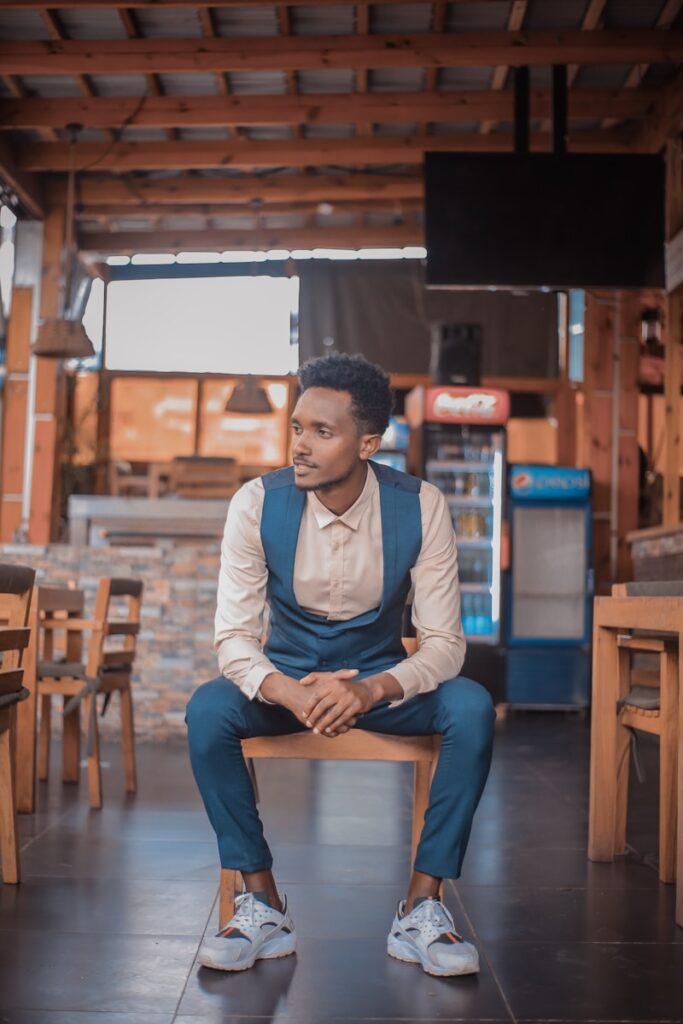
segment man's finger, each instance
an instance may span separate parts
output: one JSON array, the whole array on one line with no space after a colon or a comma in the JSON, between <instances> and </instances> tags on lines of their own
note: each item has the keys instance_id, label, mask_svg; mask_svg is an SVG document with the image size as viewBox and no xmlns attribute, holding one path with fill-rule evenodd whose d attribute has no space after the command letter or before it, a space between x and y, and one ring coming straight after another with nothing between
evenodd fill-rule
<instances>
[{"instance_id":1,"label":"man's finger","mask_svg":"<svg viewBox=\"0 0 683 1024\"><path fill-rule=\"evenodd\" d=\"M307 720L309 726L315 729L321 717L333 707L337 702L338 698L331 694L323 696L308 713Z\"/></svg>"},{"instance_id":2,"label":"man's finger","mask_svg":"<svg viewBox=\"0 0 683 1024\"><path fill-rule=\"evenodd\" d=\"M298 681L302 686L308 686L314 683L318 680L319 676L318 672L312 672L307 675Z\"/></svg>"},{"instance_id":3,"label":"man's finger","mask_svg":"<svg viewBox=\"0 0 683 1024\"><path fill-rule=\"evenodd\" d=\"M350 699L331 708L317 723L317 728L322 732L328 729L334 732L341 724L345 724L350 718L357 715L360 709L359 703L356 697L351 697Z\"/></svg>"}]
</instances>

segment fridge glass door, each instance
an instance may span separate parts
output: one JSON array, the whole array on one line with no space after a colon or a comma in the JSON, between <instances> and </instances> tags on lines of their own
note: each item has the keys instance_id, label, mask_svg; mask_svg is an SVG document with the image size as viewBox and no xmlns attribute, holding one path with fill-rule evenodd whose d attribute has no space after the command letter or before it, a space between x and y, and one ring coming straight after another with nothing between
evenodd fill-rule
<instances>
[{"instance_id":1,"label":"fridge glass door","mask_svg":"<svg viewBox=\"0 0 683 1024\"><path fill-rule=\"evenodd\" d=\"M461 596L461 610L464 633L473 640L484 643L498 643L500 629L500 544L502 509L504 436L501 430L461 427L457 425L429 426L425 477L442 491L449 506L457 542Z\"/></svg>"},{"instance_id":2,"label":"fridge glass door","mask_svg":"<svg viewBox=\"0 0 683 1024\"><path fill-rule=\"evenodd\" d=\"M513 510L512 639L582 641L585 630L587 539L587 519L585 506L530 506L516 505Z\"/></svg>"}]
</instances>

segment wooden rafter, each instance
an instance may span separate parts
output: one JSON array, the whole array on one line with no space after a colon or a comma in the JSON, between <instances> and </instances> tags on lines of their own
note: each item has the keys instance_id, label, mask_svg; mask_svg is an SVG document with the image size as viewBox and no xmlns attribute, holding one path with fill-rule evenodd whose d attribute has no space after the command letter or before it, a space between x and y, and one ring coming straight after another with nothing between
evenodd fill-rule
<instances>
[{"instance_id":1,"label":"wooden rafter","mask_svg":"<svg viewBox=\"0 0 683 1024\"><path fill-rule=\"evenodd\" d=\"M130 218L155 219L182 216L204 216L210 218L230 216L285 214L319 215L319 202L307 203L289 201L270 203L251 207L243 202L235 203L154 204L136 205L133 210L129 204L79 204L75 218L82 220L108 218ZM422 199L379 200L374 198L369 200L337 200L331 205L333 214L353 214L362 216L372 212L386 212L401 216L420 212L423 207Z\"/></svg>"},{"instance_id":2,"label":"wooden rafter","mask_svg":"<svg viewBox=\"0 0 683 1024\"><path fill-rule=\"evenodd\" d=\"M79 236L79 246L82 252L115 253L199 251L254 250L313 248L403 247L423 244L423 229L419 223L394 226L363 226L324 228L301 227L276 230L227 230L120 232L107 233L81 232Z\"/></svg>"},{"instance_id":3,"label":"wooden rafter","mask_svg":"<svg viewBox=\"0 0 683 1024\"><path fill-rule=\"evenodd\" d=\"M670 30L683 6L683 0L666 0L656 20L656 28L662 30ZM642 61L635 64L630 70L624 83L624 87L634 89L640 86L651 62ZM603 122L602 127L611 127L614 123L613 119L607 119Z\"/></svg>"},{"instance_id":4,"label":"wooden rafter","mask_svg":"<svg viewBox=\"0 0 683 1024\"><path fill-rule=\"evenodd\" d=\"M528 0L513 0L508 17L507 27L508 31L521 31L528 5ZM504 90L510 67L506 65L498 65L493 72L490 86L492 91ZM488 134L495 128L497 121L488 119L481 122L480 128L481 134Z\"/></svg>"},{"instance_id":5,"label":"wooden rafter","mask_svg":"<svg viewBox=\"0 0 683 1024\"><path fill-rule=\"evenodd\" d=\"M191 39L168 38L117 40L14 41L0 44L0 66L5 74L114 74L248 70L293 70L331 68L460 67L522 63L535 66L559 63L678 63L683 61L683 32L658 30L645 31L547 32L481 32L399 35L312 36Z\"/></svg>"},{"instance_id":6,"label":"wooden rafter","mask_svg":"<svg viewBox=\"0 0 683 1024\"><path fill-rule=\"evenodd\" d=\"M152 9L182 7L193 7L199 9L222 7L233 7L256 8L272 5L272 0L134 0L126 6L141 9ZM94 9L116 9L122 5L120 0L59 0L59 7L63 9L79 10ZM25 9L42 10L54 5L41 0L0 0L0 10ZM340 0L279 0L289 6L338 6ZM354 0L358 3L369 4L394 4L397 0ZM414 4L429 4L432 0L411 0ZM500 0L477 0L481 3L498 2ZM451 0L456 3L466 3L472 0Z\"/></svg>"},{"instance_id":7,"label":"wooden rafter","mask_svg":"<svg viewBox=\"0 0 683 1024\"><path fill-rule=\"evenodd\" d=\"M146 202L173 206L186 203L240 203L256 207L260 204L283 203L421 199L423 195L423 182L421 174L400 175L343 173L334 175L304 175L298 174L218 177L183 175L171 178L150 178L132 179L128 176L99 177L86 174L79 176L78 187L79 205L124 204L134 212ZM45 192L54 203L63 202L63 187L48 185Z\"/></svg>"},{"instance_id":8,"label":"wooden rafter","mask_svg":"<svg viewBox=\"0 0 683 1024\"><path fill-rule=\"evenodd\" d=\"M450 121L511 120L513 113L513 98L510 92L482 90L449 92L363 93L338 95L176 96L72 98L49 98L27 97L4 100L0 108L0 129L57 128L75 122L91 128L115 128L130 124L143 127L235 126L289 124L294 125L348 123L358 124ZM602 89L574 89L569 94L569 117L576 118L607 116L619 119L642 119L650 116L663 96L663 89L643 88L636 90ZM538 89L530 92L531 115L546 118L551 113L552 97L550 90Z\"/></svg>"},{"instance_id":9,"label":"wooden rafter","mask_svg":"<svg viewBox=\"0 0 683 1024\"><path fill-rule=\"evenodd\" d=\"M89 170L123 172L137 170L220 168L297 167L338 164L340 159L340 139L241 140L219 141L114 143L107 146L96 143L82 143L75 146L76 171ZM453 152L506 152L512 149L512 136L499 134L483 137L478 134L463 135L432 137L417 136L369 138L357 137L343 140L343 160L349 164L420 164L426 151L432 149ZM70 148L62 143L34 143L19 150L19 163L23 170L44 172L69 170ZM602 132L581 132L570 138L570 145L574 152L626 152L635 149L632 132L613 130ZM531 137L531 150L548 150L548 137L545 133Z\"/></svg>"},{"instance_id":10,"label":"wooden rafter","mask_svg":"<svg viewBox=\"0 0 683 1024\"><path fill-rule=\"evenodd\" d=\"M118 8L117 12L129 39L140 38L141 35L134 10L127 8ZM160 81L157 75L153 74L146 74L145 78L148 94L151 96L159 97L163 95ZM178 137L176 132L173 127L167 125L167 138L174 139Z\"/></svg>"},{"instance_id":11,"label":"wooden rafter","mask_svg":"<svg viewBox=\"0 0 683 1024\"><path fill-rule=\"evenodd\" d=\"M40 16L52 40L58 42L65 40L65 36L61 24L57 15L53 9L46 8L40 11ZM77 73L74 76L83 97L94 97L96 93L91 81L87 74L83 73ZM115 138L114 132L105 128L105 136L111 140Z\"/></svg>"}]
</instances>

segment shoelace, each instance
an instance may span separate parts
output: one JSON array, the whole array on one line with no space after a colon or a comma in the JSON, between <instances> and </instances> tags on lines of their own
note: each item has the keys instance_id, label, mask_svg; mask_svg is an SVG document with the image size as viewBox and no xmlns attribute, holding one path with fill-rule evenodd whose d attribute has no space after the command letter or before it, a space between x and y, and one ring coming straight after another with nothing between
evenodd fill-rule
<instances>
[{"instance_id":1,"label":"shoelace","mask_svg":"<svg viewBox=\"0 0 683 1024\"><path fill-rule=\"evenodd\" d=\"M252 893L243 893L235 899L235 913L229 923L219 934L223 935L229 928L239 930L248 934L249 929L256 929L257 925L256 917L257 913L257 901Z\"/></svg>"},{"instance_id":2,"label":"shoelace","mask_svg":"<svg viewBox=\"0 0 683 1024\"><path fill-rule=\"evenodd\" d=\"M440 901L434 900L424 900L416 909L411 916L430 925L438 932L448 931L455 932L455 927L453 919L450 913L447 909Z\"/></svg>"}]
</instances>

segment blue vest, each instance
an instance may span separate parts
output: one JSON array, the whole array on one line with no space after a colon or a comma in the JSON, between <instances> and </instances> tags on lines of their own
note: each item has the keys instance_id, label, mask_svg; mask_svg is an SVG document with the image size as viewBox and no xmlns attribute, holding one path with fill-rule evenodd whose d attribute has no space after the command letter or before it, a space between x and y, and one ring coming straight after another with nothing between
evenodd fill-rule
<instances>
[{"instance_id":1,"label":"blue vest","mask_svg":"<svg viewBox=\"0 0 683 1024\"><path fill-rule=\"evenodd\" d=\"M370 461L379 483L383 547L383 592L380 606L348 620L331 620L304 610L297 602L293 586L294 567L299 531L307 494L295 485L292 467L275 471L262 477L265 493L261 524L261 536L269 575L267 593L271 611L271 630L264 650L279 671L299 678L316 669L359 668L361 675L369 675L388 669L406 656L401 641L403 611L411 583L410 572L419 555L422 542L421 514L419 496L421 480Z\"/></svg>"}]
</instances>

